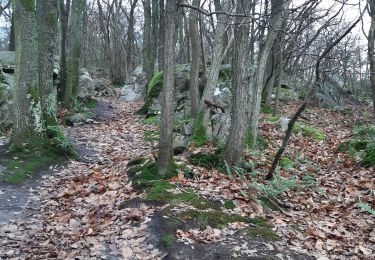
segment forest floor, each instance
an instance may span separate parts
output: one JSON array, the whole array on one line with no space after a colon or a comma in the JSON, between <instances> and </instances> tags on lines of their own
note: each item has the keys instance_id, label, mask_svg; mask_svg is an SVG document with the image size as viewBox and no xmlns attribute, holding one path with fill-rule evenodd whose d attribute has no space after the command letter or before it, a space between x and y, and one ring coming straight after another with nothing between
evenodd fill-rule
<instances>
[{"instance_id":1,"label":"forest floor","mask_svg":"<svg viewBox=\"0 0 375 260\"><path fill-rule=\"evenodd\" d=\"M188 168L194 177L185 176L182 171L175 177L143 190L135 189L133 181L128 176L128 163L141 156L151 159L156 140L145 139L145 133L156 132L157 126L144 124L143 117L133 114L142 104L132 103L112 102L111 109L105 103L99 102L96 110L102 120L79 127L65 128L66 135L72 139L81 154L82 161L71 160L44 170L37 178L16 186L0 184L0 259L73 259L300 259L375 259L375 217L357 205L362 201L375 205L375 174L373 168L365 168L350 156L337 150L338 144L351 136L353 125L370 121L359 109L349 116L343 116L338 112L315 108L309 109L303 116L303 122L320 129L325 134L325 141L299 133L294 135L288 147L279 172L288 182L266 184L261 177L265 174L282 139L283 135L268 115L262 115L261 133L268 143L260 152L248 152L246 157L253 170L250 174L224 173L217 170L191 165L187 159L188 155L214 151L212 143L200 148L192 146L175 158L181 169ZM283 115L290 115L299 105L294 102L283 107ZM270 187L282 190L277 196L271 197Z\"/></svg>"}]
</instances>

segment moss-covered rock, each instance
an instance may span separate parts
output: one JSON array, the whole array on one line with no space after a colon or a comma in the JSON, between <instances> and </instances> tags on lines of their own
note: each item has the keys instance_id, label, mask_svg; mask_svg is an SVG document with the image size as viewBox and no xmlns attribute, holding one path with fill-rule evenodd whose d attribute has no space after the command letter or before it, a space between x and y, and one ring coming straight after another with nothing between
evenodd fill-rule
<instances>
[{"instance_id":1,"label":"moss-covered rock","mask_svg":"<svg viewBox=\"0 0 375 260\"><path fill-rule=\"evenodd\" d=\"M222 156L223 151L224 150L219 148L214 152L216 153L202 153L192 154L187 157L188 161L193 165L203 167L209 169L217 169L224 172L225 167Z\"/></svg>"},{"instance_id":2,"label":"moss-covered rock","mask_svg":"<svg viewBox=\"0 0 375 260\"><path fill-rule=\"evenodd\" d=\"M301 123L296 122L293 128L293 132L296 133L302 133L303 136L307 136L312 138L317 141L324 141L326 138L325 134L320 130L311 126Z\"/></svg>"}]
</instances>

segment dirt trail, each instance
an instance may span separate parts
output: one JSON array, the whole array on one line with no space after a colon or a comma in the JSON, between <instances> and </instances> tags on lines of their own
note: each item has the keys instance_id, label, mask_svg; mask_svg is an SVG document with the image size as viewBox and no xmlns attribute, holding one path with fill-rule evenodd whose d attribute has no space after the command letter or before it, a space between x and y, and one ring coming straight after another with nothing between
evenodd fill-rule
<instances>
[{"instance_id":1,"label":"dirt trail","mask_svg":"<svg viewBox=\"0 0 375 260\"><path fill-rule=\"evenodd\" d=\"M0 216L3 215L0 225L0 259L153 259L232 259L232 249L237 248L239 259L264 259L264 255L271 259L314 259L305 255L290 251L280 242L275 243L247 238L244 234L233 232L228 235L228 241L218 240L207 245L177 242L169 248L160 245L160 233L166 227L165 216L159 212L161 206L141 202L120 210L121 203L141 198L141 194L135 193L127 175L127 165L128 161L139 156L151 156L151 144L145 141L143 132L154 127L141 124L143 119L133 114L141 105L136 103L115 103L114 108L114 118L90 125L66 129L67 135L73 138L81 151L89 150L83 161L71 161L35 181L27 182L22 186L15 189L16 193L23 193L25 200L19 200L21 205L14 204L15 210L8 214L2 212L0 203ZM10 187L5 187L6 201L10 194ZM14 217L15 211L19 212L20 218ZM0 193L0 201L4 199ZM219 231L213 229L214 233Z\"/></svg>"}]
</instances>

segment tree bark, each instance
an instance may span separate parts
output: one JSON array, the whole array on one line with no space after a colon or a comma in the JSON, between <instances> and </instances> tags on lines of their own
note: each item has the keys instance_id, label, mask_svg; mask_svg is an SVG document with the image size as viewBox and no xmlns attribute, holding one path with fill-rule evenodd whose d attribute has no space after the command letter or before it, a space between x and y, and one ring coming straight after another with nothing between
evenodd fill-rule
<instances>
[{"instance_id":1,"label":"tree bark","mask_svg":"<svg viewBox=\"0 0 375 260\"><path fill-rule=\"evenodd\" d=\"M159 3L159 14L160 12L159 21L159 36L160 34L159 43L158 57L159 67L160 69L158 70L162 70L164 67L164 46L165 28L165 15L164 0L160 0Z\"/></svg>"},{"instance_id":2,"label":"tree bark","mask_svg":"<svg viewBox=\"0 0 375 260\"><path fill-rule=\"evenodd\" d=\"M67 66L67 32L68 24L70 9L70 0L67 0L65 5L63 0L59 0L59 5L60 27L60 33L61 37L60 44L60 72L59 70L60 76L60 87L58 91L58 99L62 101L63 101L66 88Z\"/></svg>"},{"instance_id":3,"label":"tree bark","mask_svg":"<svg viewBox=\"0 0 375 260\"><path fill-rule=\"evenodd\" d=\"M270 54L271 56L271 50L275 42L277 36L278 30L280 30L282 26L284 19L287 19L287 14L286 16L285 11L288 7L291 1L291 0L284 1L272 0L271 7L272 5L270 27L267 34L265 43L262 49L259 60L257 68L256 77L256 82L254 90L254 98L252 104L251 131L251 135L253 139L253 145L256 147L258 130L262 91L265 83L267 61Z\"/></svg>"},{"instance_id":4,"label":"tree bark","mask_svg":"<svg viewBox=\"0 0 375 260\"><path fill-rule=\"evenodd\" d=\"M191 67L190 76L190 90L191 110L191 114L194 119L198 113L199 107L199 74L200 56L201 52L200 47L201 47L198 23L198 11L191 11L190 16L189 22L190 30L190 35L192 51ZM193 0L192 5L199 7L200 3L200 0Z\"/></svg>"},{"instance_id":5,"label":"tree bark","mask_svg":"<svg viewBox=\"0 0 375 260\"><path fill-rule=\"evenodd\" d=\"M147 82L150 82L151 79L153 74L152 50L151 45L151 32L152 28L151 21L151 5L150 0L144 0L143 4L144 6L144 22L143 43L143 66L146 76Z\"/></svg>"},{"instance_id":6,"label":"tree bark","mask_svg":"<svg viewBox=\"0 0 375 260\"><path fill-rule=\"evenodd\" d=\"M13 127L11 142L14 147L23 149L27 147L29 149L38 148L43 145L44 133L44 127L38 82L38 55L37 28L35 13L35 4L33 0L24 1L20 0L13 0L13 10L15 31L16 53L14 85L14 99L13 110L14 114Z\"/></svg>"},{"instance_id":7,"label":"tree bark","mask_svg":"<svg viewBox=\"0 0 375 260\"><path fill-rule=\"evenodd\" d=\"M44 122L46 126L57 124L56 114L57 108L57 90L53 83L54 57L53 59L58 27L58 11L57 13L58 0L38 0L36 9L38 28L38 45L39 49L38 54L39 87L41 96L41 104Z\"/></svg>"},{"instance_id":8,"label":"tree bark","mask_svg":"<svg viewBox=\"0 0 375 260\"><path fill-rule=\"evenodd\" d=\"M164 174L171 170L173 165L173 123L174 101L175 66L175 45L176 29L177 3L178 0L167 0L165 36L165 53L164 60L165 61L164 72L162 98L161 120L160 127L159 152L158 159L158 168L159 174Z\"/></svg>"},{"instance_id":9,"label":"tree bark","mask_svg":"<svg viewBox=\"0 0 375 260\"><path fill-rule=\"evenodd\" d=\"M371 22L368 37L368 56L370 72L370 80L372 92L373 99L374 113L375 115L375 0L368 0L370 17L371 17Z\"/></svg>"},{"instance_id":10,"label":"tree bark","mask_svg":"<svg viewBox=\"0 0 375 260\"><path fill-rule=\"evenodd\" d=\"M231 117L231 124L228 137L225 144L224 151L224 159L229 166L237 166L240 162L243 156L249 116L248 101L248 89L249 81L247 77L248 72L245 70L250 67L248 65L249 57L245 54L249 54L249 43L248 43L250 28L249 22L244 18L237 17L235 21L234 38L234 54L232 66L233 70L232 76L233 96L233 103ZM250 5L248 1L244 0L238 0L237 5L237 14L249 14Z\"/></svg>"},{"instance_id":11,"label":"tree bark","mask_svg":"<svg viewBox=\"0 0 375 260\"><path fill-rule=\"evenodd\" d=\"M66 107L70 107L72 102L75 100L79 92L79 63L81 52L81 41L83 13L83 10L85 6L85 0L74 0L72 4L71 25L71 39L69 45L68 55L67 62L67 74L66 87L64 95L64 104Z\"/></svg>"}]
</instances>

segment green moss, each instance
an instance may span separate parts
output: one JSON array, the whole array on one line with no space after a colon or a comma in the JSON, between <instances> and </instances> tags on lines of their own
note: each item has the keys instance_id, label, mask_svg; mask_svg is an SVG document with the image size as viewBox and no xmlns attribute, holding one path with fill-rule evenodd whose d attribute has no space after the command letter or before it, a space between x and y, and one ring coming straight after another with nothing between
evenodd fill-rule
<instances>
[{"instance_id":1,"label":"green moss","mask_svg":"<svg viewBox=\"0 0 375 260\"><path fill-rule=\"evenodd\" d=\"M225 200L224 203L224 208L230 210L235 208L235 204L234 203L232 200Z\"/></svg>"},{"instance_id":2,"label":"green moss","mask_svg":"<svg viewBox=\"0 0 375 260\"><path fill-rule=\"evenodd\" d=\"M203 146L206 142L207 140L206 131L203 124L204 115L203 112L199 112L197 116L194 125L194 132L192 137L192 141L199 147Z\"/></svg>"},{"instance_id":3,"label":"green moss","mask_svg":"<svg viewBox=\"0 0 375 260\"><path fill-rule=\"evenodd\" d=\"M159 139L159 131L157 131L145 130L144 133L144 139L149 142L151 142L158 141Z\"/></svg>"},{"instance_id":4,"label":"green moss","mask_svg":"<svg viewBox=\"0 0 375 260\"><path fill-rule=\"evenodd\" d=\"M84 106L90 109L96 108L97 104L97 100L95 99L89 98L91 99L88 99L85 103L84 101Z\"/></svg>"},{"instance_id":5,"label":"green moss","mask_svg":"<svg viewBox=\"0 0 375 260\"><path fill-rule=\"evenodd\" d=\"M187 210L179 214L179 218L180 218L186 221L192 221L197 224L199 228L203 229L209 226L215 228L223 228L229 224L227 223L240 222L247 222L251 221L247 218L239 215L234 214L230 214L224 213L219 210L204 211L194 210Z\"/></svg>"},{"instance_id":6,"label":"green moss","mask_svg":"<svg viewBox=\"0 0 375 260\"><path fill-rule=\"evenodd\" d=\"M165 234L160 237L160 241L165 247L169 247L174 243L176 239L174 235L166 234Z\"/></svg>"},{"instance_id":7,"label":"green moss","mask_svg":"<svg viewBox=\"0 0 375 260\"><path fill-rule=\"evenodd\" d=\"M49 137L49 144L50 146L56 154L66 155L67 156L75 158L78 156L77 153L74 148L73 144L66 138L64 134L58 126L49 126L46 128L46 132L48 139Z\"/></svg>"},{"instance_id":8,"label":"green moss","mask_svg":"<svg viewBox=\"0 0 375 260\"><path fill-rule=\"evenodd\" d=\"M146 116L146 117L143 121L144 124L151 125L159 125L159 121L160 119L158 118L161 118L157 115L154 115L150 116Z\"/></svg>"},{"instance_id":9,"label":"green moss","mask_svg":"<svg viewBox=\"0 0 375 260\"><path fill-rule=\"evenodd\" d=\"M37 172L43 168L46 168L53 164L61 162L63 159L63 157L48 150L42 150L24 151L16 150L9 153L6 159L0 160L0 164L4 166L7 170L5 171L4 178L5 182L9 183L14 184L20 183L31 177L35 176Z\"/></svg>"},{"instance_id":10,"label":"green moss","mask_svg":"<svg viewBox=\"0 0 375 260\"><path fill-rule=\"evenodd\" d=\"M295 163L290 159L287 157L282 157L280 160L280 166L285 169L289 170L293 168Z\"/></svg>"},{"instance_id":11,"label":"green moss","mask_svg":"<svg viewBox=\"0 0 375 260\"><path fill-rule=\"evenodd\" d=\"M209 169L217 169L223 171L224 171L225 168L224 163L222 157L222 149L218 149L215 153L202 153L192 154L187 157L188 161L193 165L203 167Z\"/></svg>"},{"instance_id":12,"label":"green moss","mask_svg":"<svg viewBox=\"0 0 375 260\"><path fill-rule=\"evenodd\" d=\"M326 138L325 134L321 131L318 129L302 123L297 123L299 122L295 123L293 130L294 133L302 133L302 135L310 137L317 141L324 141Z\"/></svg>"},{"instance_id":13,"label":"green moss","mask_svg":"<svg viewBox=\"0 0 375 260\"><path fill-rule=\"evenodd\" d=\"M157 98L159 95L162 89L164 75L163 71L156 73L151 80L148 86L147 91L147 96L151 98Z\"/></svg>"},{"instance_id":14,"label":"green moss","mask_svg":"<svg viewBox=\"0 0 375 260\"><path fill-rule=\"evenodd\" d=\"M280 239L279 235L278 235L270 229L268 228L254 227L250 229L249 228L248 235L254 238L263 238L269 240L275 241L280 240Z\"/></svg>"},{"instance_id":15,"label":"green moss","mask_svg":"<svg viewBox=\"0 0 375 260\"><path fill-rule=\"evenodd\" d=\"M21 0L21 3L24 9L29 12L34 12L35 10L35 1L33 0Z\"/></svg>"},{"instance_id":16,"label":"green moss","mask_svg":"<svg viewBox=\"0 0 375 260\"><path fill-rule=\"evenodd\" d=\"M374 146L367 148L369 149L366 149L364 157L362 162L367 166L374 166L375 164L375 145L372 145Z\"/></svg>"},{"instance_id":17,"label":"green moss","mask_svg":"<svg viewBox=\"0 0 375 260\"><path fill-rule=\"evenodd\" d=\"M265 114L270 114L274 111L273 110L271 106L266 104L262 104L261 107L261 112Z\"/></svg>"},{"instance_id":18,"label":"green moss","mask_svg":"<svg viewBox=\"0 0 375 260\"><path fill-rule=\"evenodd\" d=\"M130 170L135 168L134 167L137 167L137 171L133 174L134 175L132 179L133 183L133 186L137 189L142 189L152 187L162 180L165 180L177 175L177 171L176 170L177 166L173 163L173 167L164 174L163 175L159 174L158 169L156 162L149 162L145 164L140 166L135 166L131 168ZM128 170L129 175L131 175L129 172Z\"/></svg>"},{"instance_id":19,"label":"green moss","mask_svg":"<svg viewBox=\"0 0 375 260\"><path fill-rule=\"evenodd\" d=\"M268 118L267 117L266 121L269 122L273 123L278 121L279 119L279 117L277 116L272 116Z\"/></svg>"},{"instance_id":20,"label":"green moss","mask_svg":"<svg viewBox=\"0 0 375 260\"><path fill-rule=\"evenodd\" d=\"M139 157L137 158L136 158L128 162L127 166L130 167L136 166L137 165L141 165L143 164L148 160L144 157Z\"/></svg>"}]
</instances>

